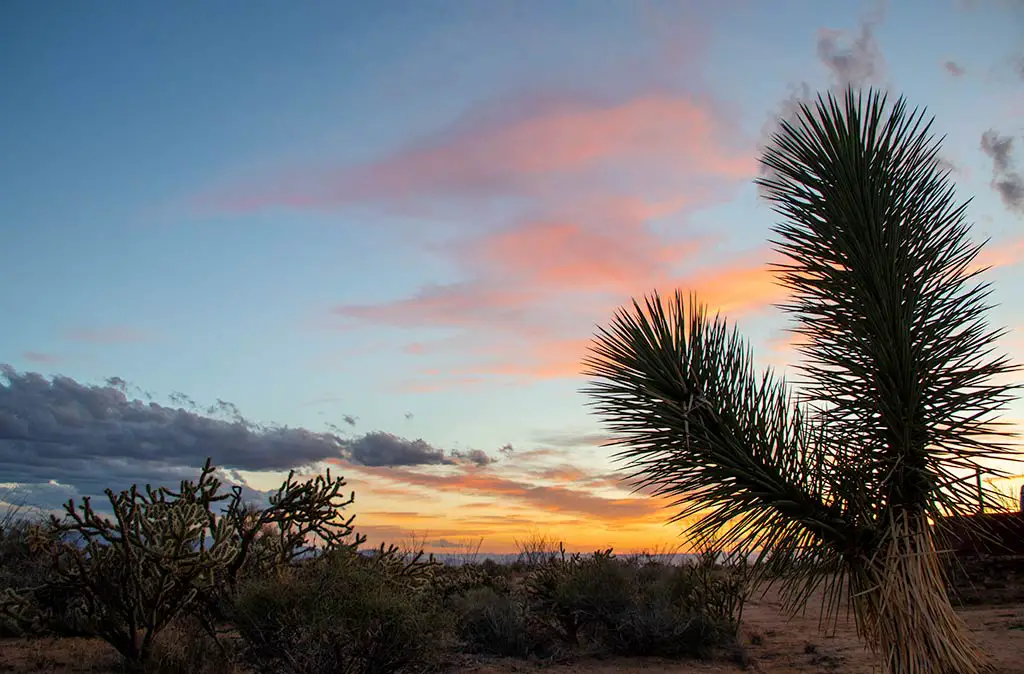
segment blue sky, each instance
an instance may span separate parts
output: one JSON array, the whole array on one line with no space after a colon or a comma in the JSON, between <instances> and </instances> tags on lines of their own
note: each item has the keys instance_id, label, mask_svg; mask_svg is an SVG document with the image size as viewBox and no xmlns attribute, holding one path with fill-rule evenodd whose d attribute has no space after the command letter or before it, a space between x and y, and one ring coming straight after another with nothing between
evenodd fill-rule
<instances>
[{"instance_id":1,"label":"blue sky","mask_svg":"<svg viewBox=\"0 0 1024 674\"><path fill-rule=\"evenodd\" d=\"M972 196L976 236L992 237L998 324L1019 327L1022 203L1002 200L992 186L994 160L980 148L984 131L1024 144L1024 6L1013 1L916 3L567 1L435 2L11 3L0 18L0 221L6 255L0 269L0 360L19 372L63 375L87 385L117 376L163 403L177 390L204 404L228 399L252 421L325 431L334 422L354 439L377 430L443 450L488 452L511 442L523 458L516 467L495 463L470 496L542 526L551 512L578 526L601 520L600 504L570 506L537 492L501 494L502 484L573 491L609 472L607 451L592 446L597 422L587 415L576 371L592 329L632 295L680 286L696 289L738 321L764 361L783 366L792 357L778 333L785 322L769 305L780 299L763 271L772 216L753 188L758 147L794 92L854 84L884 86L933 112L961 197ZM372 514L361 518L383 538L428 529L508 541L512 530L470 518L456 525L428 506L463 507L458 494L397 470L346 470ZM420 492L434 519L397 516L383 485ZM645 513L624 542L649 540L660 513ZM603 484L609 501L629 500L610 483ZM1004 347L1020 357L1024 344L1011 335Z\"/></svg>"}]
</instances>

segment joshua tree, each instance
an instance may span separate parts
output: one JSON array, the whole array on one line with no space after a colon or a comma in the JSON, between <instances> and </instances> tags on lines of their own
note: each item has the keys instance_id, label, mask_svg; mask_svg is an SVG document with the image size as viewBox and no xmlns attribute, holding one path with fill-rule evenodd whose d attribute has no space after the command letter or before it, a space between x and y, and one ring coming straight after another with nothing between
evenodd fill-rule
<instances>
[{"instance_id":1,"label":"joshua tree","mask_svg":"<svg viewBox=\"0 0 1024 674\"><path fill-rule=\"evenodd\" d=\"M936 156L939 146L922 111L909 111L902 97L890 109L883 94L848 91L842 101L829 95L803 107L794 123L783 122L761 159L766 174L757 181L783 223L774 227L778 279L790 294L782 309L795 315L801 362L798 394L772 372L756 373L750 350L735 329L681 292L665 304L657 294L618 311L609 327L600 329L584 365L592 404L607 425L636 486L673 499L674 521L687 523L692 540L718 535L723 546L758 552L759 571L778 571L789 609L799 610L818 587L825 588L824 618L834 618L842 604L851 602L859 631L890 672L964 674L986 670L986 659L972 644L949 601L931 524L936 518L971 512L976 495L962 478L991 458L1012 456L1007 432L995 418L1016 389L1004 376L1017 368L991 351L1001 333L986 326L988 286L977 279L980 245L969 241L964 204L955 204L953 189Z\"/></svg>"}]
</instances>

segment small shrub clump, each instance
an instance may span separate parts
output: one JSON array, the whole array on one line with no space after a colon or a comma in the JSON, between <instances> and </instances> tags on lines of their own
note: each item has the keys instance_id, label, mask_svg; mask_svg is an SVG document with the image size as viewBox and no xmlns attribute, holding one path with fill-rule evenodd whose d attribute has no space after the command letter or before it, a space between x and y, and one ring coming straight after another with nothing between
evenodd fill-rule
<instances>
[{"instance_id":1,"label":"small shrub clump","mask_svg":"<svg viewBox=\"0 0 1024 674\"><path fill-rule=\"evenodd\" d=\"M458 634L468 652L484 655L526 658L533 656L547 657L553 653L555 644L551 632L533 618L523 597L517 593L500 593L490 587L478 587L457 598L454 608Z\"/></svg>"},{"instance_id":2,"label":"small shrub clump","mask_svg":"<svg viewBox=\"0 0 1024 674\"><path fill-rule=\"evenodd\" d=\"M405 560L392 548L376 558L368 558L343 550L288 570L279 576L243 582L232 604L232 619L245 645L247 659L257 671L291 674L381 674L423 669L435 663L447 644L448 619L420 581L433 565L433 561Z\"/></svg>"},{"instance_id":3,"label":"small shrub clump","mask_svg":"<svg viewBox=\"0 0 1024 674\"><path fill-rule=\"evenodd\" d=\"M532 611L551 626L566 643L576 646L586 641L613 654L670 657L708 657L721 648L733 649L748 585L747 565L731 559L726 565L718 564L716 554L703 555L696 563L674 566L617 559L610 549L587 556L562 554L536 566L525 581Z\"/></svg>"}]
</instances>

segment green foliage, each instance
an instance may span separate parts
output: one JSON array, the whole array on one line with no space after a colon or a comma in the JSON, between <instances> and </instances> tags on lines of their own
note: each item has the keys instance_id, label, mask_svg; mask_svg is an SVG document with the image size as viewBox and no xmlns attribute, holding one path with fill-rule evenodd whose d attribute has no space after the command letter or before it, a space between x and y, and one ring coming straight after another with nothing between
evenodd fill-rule
<instances>
[{"instance_id":1,"label":"green foliage","mask_svg":"<svg viewBox=\"0 0 1024 674\"><path fill-rule=\"evenodd\" d=\"M274 576L243 582L233 603L232 619L245 643L250 663L259 671L291 674L368 673L381 674L419 669L430 665L444 648L449 630L448 618L420 580L433 563L409 559L400 564L393 561L401 556L385 551L375 559L343 551L328 554Z\"/></svg>"}]
</instances>

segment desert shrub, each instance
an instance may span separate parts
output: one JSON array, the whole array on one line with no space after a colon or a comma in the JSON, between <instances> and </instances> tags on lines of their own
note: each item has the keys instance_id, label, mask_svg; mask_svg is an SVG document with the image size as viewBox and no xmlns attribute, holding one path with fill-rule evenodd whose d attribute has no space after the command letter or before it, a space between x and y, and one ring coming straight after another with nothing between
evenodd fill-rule
<instances>
[{"instance_id":1,"label":"desert shrub","mask_svg":"<svg viewBox=\"0 0 1024 674\"><path fill-rule=\"evenodd\" d=\"M525 658L532 655L547 656L554 650L553 634L532 618L526 603L521 595L513 593L500 593L489 587L478 587L455 599L454 610L458 635L468 651L479 654Z\"/></svg>"},{"instance_id":2,"label":"desert shrub","mask_svg":"<svg viewBox=\"0 0 1024 674\"><path fill-rule=\"evenodd\" d=\"M47 577L48 569L44 559L33 551L32 540L37 534L40 523L18 513L14 508L0 517L0 598L0 606L7 606L8 610L0 609L0 636L14 636L42 632L42 627L24 619L37 611L30 600L20 596L27 589L41 585Z\"/></svg>"},{"instance_id":3,"label":"desert shrub","mask_svg":"<svg viewBox=\"0 0 1024 674\"><path fill-rule=\"evenodd\" d=\"M545 534L535 532L521 540L515 538L514 543L517 549L517 559L510 565L512 571L517 572L528 571L546 563L554 561L559 557L562 544Z\"/></svg>"},{"instance_id":4,"label":"desert shrub","mask_svg":"<svg viewBox=\"0 0 1024 674\"><path fill-rule=\"evenodd\" d=\"M610 618L600 642L616 655L657 656L669 658L692 657L701 658L708 657L716 648L733 642L732 631L698 610L689 609L673 603L663 596L642 593L627 607Z\"/></svg>"},{"instance_id":5,"label":"desert shrub","mask_svg":"<svg viewBox=\"0 0 1024 674\"><path fill-rule=\"evenodd\" d=\"M752 568L745 557L736 553L724 554L715 548L702 551L696 560L677 567L669 567L665 572L670 581L670 592L677 604L700 608L703 613L720 625L728 625L734 633L738 630L745 604L751 590L753 581Z\"/></svg>"},{"instance_id":6,"label":"desert shrub","mask_svg":"<svg viewBox=\"0 0 1024 674\"><path fill-rule=\"evenodd\" d=\"M456 598L460 597L475 589L485 588L493 590L502 595L507 595L511 588L508 576L490 573L483 567L479 565L465 565L463 566L442 566L437 569L432 580L432 589L439 602L447 606Z\"/></svg>"},{"instance_id":7,"label":"desert shrub","mask_svg":"<svg viewBox=\"0 0 1024 674\"><path fill-rule=\"evenodd\" d=\"M152 646L152 651L145 665L145 674L179 674L186 672L193 674L226 674L238 670L234 660L235 651L234 644L225 640L218 641L206 630L204 625L193 616L187 616L171 623L155 637Z\"/></svg>"},{"instance_id":8,"label":"desert shrub","mask_svg":"<svg viewBox=\"0 0 1024 674\"><path fill-rule=\"evenodd\" d=\"M738 608L742 603L736 595L736 587L726 582L722 570L700 564L672 567L657 565L636 567L633 589L628 601L615 610L601 615L600 642L614 654L656 656L672 658L688 657L707 658L717 649L734 646L739 617Z\"/></svg>"},{"instance_id":9,"label":"desert shrub","mask_svg":"<svg viewBox=\"0 0 1024 674\"><path fill-rule=\"evenodd\" d=\"M26 517L15 514L11 516L0 516L0 590L7 588L17 589L36 585L45 577L46 567L40 560L39 556L33 553L30 544L32 534L40 523Z\"/></svg>"},{"instance_id":10,"label":"desert shrub","mask_svg":"<svg viewBox=\"0 0 1024 674\"><path fill-rule=\"evenodd\" d=\"M400 565L339 551L273 576L241 583L232 606L232 619L244 643L247 659L258 671L295 674L367 673L382 674L422 669L434 662L448 641L449 621L427 590L414 579L418 578ZM391 553L386 559L393 560L397 555Z\"/></svg>"},{"instance_id":11,"label":"desert shrub","mask_svg":"<svg viewBox=\"0 0 1024 674\"><path fill-rule=\"evenodd\" d=\"M510 565L505 564L501 564L492 559L484 559L478 566L481 572L492 578L502 578L509 579L513 576L513 571Z\"/></svg>"},{"instance_id":12,"label":"desert shrub","mask_svg":"<svg viewBox=\"0 0 1024 674\"><path fill-rule=\"evenodd\" d=\"M749 585L746 563L735 558L720 559L718 553L706 553L695 562L676 567L637 558L618 559L607 549L588 556L561 554L531 571L524 582L532 611L554 628L564 641L576 646L583 637L615 654L673 657L705 657L718 647L733 646Z\"/></svg>"},{"instance_id":13,"label":"desert shrub","mask_svg":"<svg viewBox=\"0 0 1024 674\"><path fill-rule=\"evenodd\" d=\"M567 643L577 645L582 633L590 633L597 626L602 624L607 616L616 614L629 604L634 588L634 574L628 566L614 558L610 549L585 558L578 554L566 555L563 547L559 555L539 564L523 581L533 611L541 618L547 620Z\"/></svg>"}]
</instances>

